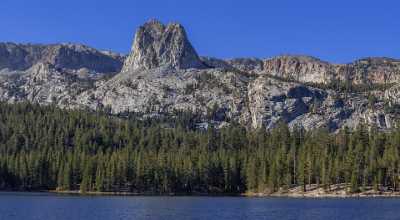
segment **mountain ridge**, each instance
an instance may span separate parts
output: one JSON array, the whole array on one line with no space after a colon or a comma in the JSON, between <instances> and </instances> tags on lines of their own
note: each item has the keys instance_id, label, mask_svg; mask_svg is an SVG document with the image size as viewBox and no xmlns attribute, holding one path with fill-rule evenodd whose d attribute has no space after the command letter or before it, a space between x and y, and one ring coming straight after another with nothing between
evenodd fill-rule
<instances>
[{"instance_id":1,"label":"mountain ridge","mask_svg":"<svg viewBox=\"0 0 400 220\"><path fill-rule=\"evenodd\" d=\"M177 111L189 111L199 113L205 122L220 126L236 122L253 129L262 128L270 129L282 122L289 124L291 128L299 126L308 130L325 127L334 132L344 126L355 127L359 124L363 123L383 129L393 129L399 116L396 109L399 101L400 60L386 57L366 57L344 64L334 64L311 56L301 55L282 55L266 59L252 58L244 58L222 59L199 56L191 44L183 27L177 23L164 24L155 20L151 20L137 29L130 54L125 56L110 52L104 52L79 44L28 45L0 43L0 100L7 102L29 101L44 104L54 103L64 108L89 108L94 110L107 107L115 114L127 112L135 112L147 115L173 114Z\"/></svg>"}]
</instances>

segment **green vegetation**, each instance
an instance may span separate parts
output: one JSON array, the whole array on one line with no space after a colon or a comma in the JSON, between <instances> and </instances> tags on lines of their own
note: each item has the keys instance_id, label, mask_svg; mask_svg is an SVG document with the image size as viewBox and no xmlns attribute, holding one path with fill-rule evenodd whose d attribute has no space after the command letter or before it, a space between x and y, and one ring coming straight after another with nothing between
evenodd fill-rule
<instances>
[{"instance_id":1,"label":"green vegetation","mask_svg":"<svg viewBox=\"0 0 400 220\"><path fill-rule=\"evenodd\" d=\"M354 192L362 191L366 186L372 186L378 190L384 187L397 191L399 182L400 160L399 154L400 140L400 129L389 133L378 132L374 130L369 131L363 126L352 132L346 129L332 135L323 129L311 132L295 129L291 132L284 124L269 132L263 130L249 131L237 125L218 130L211 128L199 131L195 129L198 116L186 113L177 113L178 117L166 117L142 120L132 114L123 118L109 115L105 112L91 112L79 110L62 110L52 106L43 107L25 103L12 105L0 103L0 190L71 190L112 192L165 193L240 193L248 191L274 191L295 186L302 186L306 190L306 184L318 184L327 189L334 183L347 183L349 191Z\"/></svg>"},{"instance_id":2,"label":"green vegetation","mask_svg":"<svg viewBox=\"0 0 400 220\"><path fill-rule=\"evenodd\" d=\"M393 83L378 83L372 84L374 83L353 84L351 80L350 79L345 81L335 80L327 84L319 83L305 83L305 85L322 89L329 89L334 90L338 92L346 94L346 95L352 93L368 93L371 91L375 90L380 91L384 91L388 89L394 85Z\"/></svg>"}]
</instances>

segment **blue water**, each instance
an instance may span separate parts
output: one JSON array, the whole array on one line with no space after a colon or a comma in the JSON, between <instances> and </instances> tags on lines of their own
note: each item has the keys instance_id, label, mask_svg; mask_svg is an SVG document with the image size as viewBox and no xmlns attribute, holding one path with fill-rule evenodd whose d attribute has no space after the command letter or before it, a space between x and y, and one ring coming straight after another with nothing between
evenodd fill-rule
<instances>
[{"instance_id":1,"label":"blue water","mask_svg":"<svg viewBox=\"0 0 400 220\"><path fill-rule=\"evenodd\" d=\"M400 199L303 199L273 198L216 197L138 197L98 196L64 196L40 193L0 193L0 219L36 220L73 220L77 219L94 220L102 219L106 220L131 219L160 219L164 220L191 219L269 219L289 220L294 219L314 220L321 219L327 220L336 219L345 220L352 219L400 219Z\"/></svg>"}]
</instances>

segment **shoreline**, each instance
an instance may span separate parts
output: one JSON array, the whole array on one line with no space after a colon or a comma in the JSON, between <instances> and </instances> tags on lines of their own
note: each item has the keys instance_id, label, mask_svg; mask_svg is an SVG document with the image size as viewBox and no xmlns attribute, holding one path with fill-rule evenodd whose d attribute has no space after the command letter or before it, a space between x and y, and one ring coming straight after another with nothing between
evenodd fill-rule
<instances>
[{"instance_id":1,"label":"shoreline","mask_svg":"<svg viewBox=\"0 0 400 220\"><path fill-rule=\"evenodd\" d=\"M92 191L84 193L78 190L50 190L16 191L11 190L6 192L49 193L63 195L90 196L163 196L180 197L178 196L209 197L231 197L276 198L400 198L400 191L395 192L388 190L375 191L370 187L366 188L366 190L355 193L348 193L346 184L340 184L332 185L328 191L314 184L306 186L306 192L303 192L301 186L294 187L286 190L280 189L279 191L271 193L265 192L249 192L234 194L236 193L160 193L144 192L140 193L134 192L102 192Z\"/></svg>"},{"instance_id":2,"label":"shoreline","mask_svg":"<svg viewBox=\"0 0 400 220\"><path fill-rule=\"evenodd\" d=\"M249 192L243 193L247 196L254 197L276 197L299 198L374 198L378 197L383 198L396 197L400 197L400 191L393 191L386 189L382 188L382 190L376 191L370 186L366 187L363 191L352 193L348 192L348 185L344 183L342 184L337 184L331 185L329 190L324 189L324 188L315 184L307 185L304 193L301 186L299 186L284 190L282 189L276 192L271 193L265 192Z\"/></svg>"},{"instance_id":3,"label":"shoreline","mask_svg":"<svg viewBox=\"0 0 400 220\"><path fill-rule=\"evenodd\" d=\"M244 197L246 196L242 194L226 193L156 193L146 192L142 193L130 192L102 192L92 191L83 193L78 190L66 191L52 190L48 190L50 191L42 191L45 192L57 194L63 195L61 194L68 195L79 195L100 196L150 196L148 197L157 196L168 196L175 197L184 196L215 197Z\"/></svg>"},{"instance_id":4,"label":"shoreline","mask_svg":"<svg viewBox=\"0 0 400 220\"><path fill-rule=\"evenodd\" d=\"M250 192L242 194L245 197L249 197L270 198L316 198L314 199L323 198L345 198L343 199L350 198L400 198L400 192L396 192L392 193L392 192L370 193L358 193L338 194L330 193L320 194L314 195L306 193L291 194L285 193L274 193L270 194L262 193L257 193Z\"/></svg>"},{"instance_id":5,"label":"shoreline","mask_svg":"<svg viewBox=\"0 0 400 220\"><path fill-rule=\"evenodd\" d=\"M90 192L82 193L78 191L43 191L45 192L63 195L91 196L147 196L151 197L155 196L163 196L178 197L182 196L195 197L237 197L260 198L323 198L385 198L400 198L400 192L383 192L371 193L367 192L342 194L330 193L317 194L309 193L283 193L279 192L271 193L261 193L249 192L237 194L218 194L196 193L170 193L166 194L144 193L116 192Z\"/></svg>"}]
</instances>

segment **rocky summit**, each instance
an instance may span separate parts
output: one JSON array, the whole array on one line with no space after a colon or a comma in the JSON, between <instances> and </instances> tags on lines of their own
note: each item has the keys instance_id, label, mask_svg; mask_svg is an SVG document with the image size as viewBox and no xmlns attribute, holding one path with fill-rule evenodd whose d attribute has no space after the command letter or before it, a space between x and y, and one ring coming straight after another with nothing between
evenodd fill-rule
<instances>
[{"instance_id":1,"label":"rocky summit","mask_svg":"<svg viewBox=\"0 0 400 220\"><path fill-rule=\"evenodd\" d=\"M323 127L335 132L345 126L352 128L361 123L376 127L383 130L395 128L396 122L400 117L400 59L368 57L345 64L333 64L310 56L284 55L267 59L251 58L221 59L204 56L200 57L190 43L183 27L176 23L165 25L154 19L137 28L131 52L126 56L110 52L97 50L84 45L72 44L39 45L29 44L0 43L0 100L11 103L15 102L28 101L41 104L56 104L64 108L88 108L94 110L107 107L113 114L133 112L149 117L174 114L178 111L186 111L193 112L201 116L201 127L210 125L221 127L231 123L239 123L251 129L263 128L270 129L282 122L287 123L291 128L300 127L309 130Z\"/></svg>"},{"instance_id":2,"label":"rocky summit","mask_svg":"<svg viewBox=\"0 0 400 220\"><path fill-rule=\"evenodd\" d=\"M147 70L161 67L166 68L178 69L201 68L204 66L193 47L188 40L185 30L180 24L174 23L169 24L166 26L156 20L152 20L139 27L136 33L131 53L127 58L124 65L123 71L128 72L137 69Z\"/></svg>"}]
</instances>

